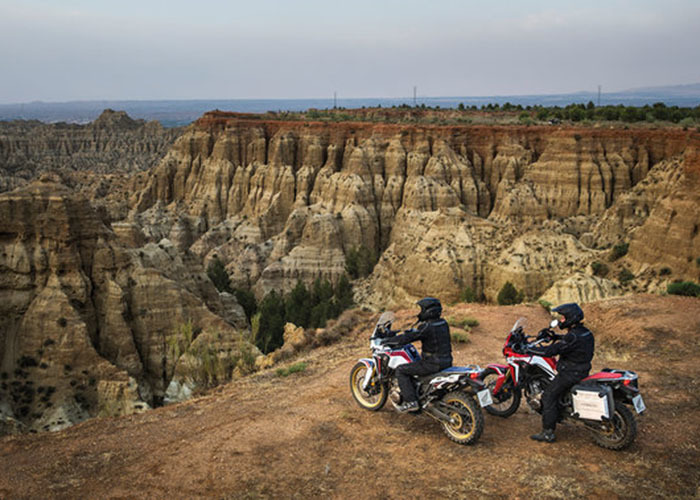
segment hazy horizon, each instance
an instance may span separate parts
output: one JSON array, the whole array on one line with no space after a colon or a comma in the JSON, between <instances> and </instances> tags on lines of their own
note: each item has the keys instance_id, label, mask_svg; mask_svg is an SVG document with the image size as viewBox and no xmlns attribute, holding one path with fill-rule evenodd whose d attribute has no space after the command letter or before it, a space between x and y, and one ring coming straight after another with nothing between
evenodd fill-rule
<instances>
[{"instance_id":1,"label":"hazy horizon","mask_svg":"<svg viewBox=\"0 0 700 500\"><path fill-rule=\"evenodd\" d=\"M420 97L564 94L596 91L599 84L606 93L649 87L700 83L700 3L689 0L627 0L591 1L584 5L571 1L500 2L491 6L475 0L443 0L437 7L413 0L376 2L361 0L342 8L317 0L294 2L260 0L254 4L203 0L196 5L180 0L94 2L87 0L0 0L0 54L4 63L0 89L0 103L134 100L295 99L329 98L336 92L340 98L410 98L415 85Z\"/></svg>"}]
</instances>

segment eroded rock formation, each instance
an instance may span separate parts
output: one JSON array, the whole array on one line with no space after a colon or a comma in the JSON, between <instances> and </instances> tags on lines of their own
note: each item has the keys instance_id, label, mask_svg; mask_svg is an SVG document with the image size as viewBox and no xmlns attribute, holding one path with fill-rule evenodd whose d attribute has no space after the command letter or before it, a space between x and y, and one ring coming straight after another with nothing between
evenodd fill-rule
<instances>
[{"instance_id":1,"label":"eroded rock formation","mask_svg":"<svg viewBox=\"0 0 700 500\"><path fill-rule=\"evenodd\" d=\"M125 174L146 170L157 163L180 133L181 129L165 129L159 123L132 119L124 112L107 109L95 122L84 125L60 123L46 124L36 121L0 122L0 192L10 190L23 185L47 171L60 171L68 175L86 172L104 174ZM82 175L76 175L72 178L77 185L82 185L85 180ZM102 183L102 197L106 185Z\"/></svg>"},{"instance_id":2,"label":"eroded rock formation","mask_svg":"<svg viewBox=\"0 0 700 500\"><path fill-rule=\"evenodd\" d=\"M530 299L537 298L555 282L588 268L593 261L607 258L603 250L622 241L631 242L630 258L622 262L636 273L654 260L694 262L700 240L692 233L700 217L690 190L684 155L697 139L697 132L676 130L515 127L441 127L356 123L294 123L243 119L233 114L209 112L180 137L157 168L132 180L132 219L156 211L171 229L176 217L192 251L207 261L215 255L224 260L235 284L254 287L259 296L272 289L289 290L298 279L308 282L319 276L335 280L344 272L344 260L350 249L363 245L382 256L369 282L357 297L376 304L407 301L429 293L455 301L466 286L493 301L504 282L510 281ZM651 225L658 215L660 225L671 218L672 207L662 214L664 206L687 197L688 206L671 232L685 242L666 249L635 243L647 231L658 233ZM679 275L692 271L691 266L675 265ZM672 202L662 201L675 192Z\"/></svg>"},{"instance_id":3,"label":"eroded rock formation","mask_svg":"<svg viewBox=\"0 0 700 500\"><path fill-rule=\"evenodd\" d=\"M187 355L203 343L214 357L229 356L242 347L255 351L245 340L246 321L240 306L230 297L221 297L207 277L199 261L189 254L182 254L167 240L130 250L121 245L117 236L103 222L84 197L49 179L0 195L0 339L0 413L24 424L25 428L40 430L58 429L99 413L109 414L139 411L161 401L171 381L193 385L186 378L192 371L179 366L187 361Z\"/></svg>"}]
</instances>

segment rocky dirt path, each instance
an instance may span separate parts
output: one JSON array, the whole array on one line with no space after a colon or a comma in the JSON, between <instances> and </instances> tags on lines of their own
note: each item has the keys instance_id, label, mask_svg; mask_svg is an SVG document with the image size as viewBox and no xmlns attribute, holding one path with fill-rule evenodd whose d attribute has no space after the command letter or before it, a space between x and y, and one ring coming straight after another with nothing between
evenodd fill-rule
<instances>
[{"instance_id":1,"label":"rocky dirt path","mask_svg":"<svg viewBox=\"0 0 700 500\"><path fill-rule=\"evenodd\" d=\"M556 445L533 443L527 436L539 428L539 417L522 408L507 421L487 415L483 438L474 446L459 446L446 439L437 423L425 416L399 415L387 407L375 414L359 409L348 389L348 372L358 357L366 356L368 332L363 331L332 346L321 348L301 356L308 364L308 370L283 378L270 371L226 386L195 400L128 417L93 420L58 433L0 438L0 498L398 498L407 496L429 498L524 498L536 495L551 498L604 498L685 497L697 495L700 484L700 399L698 392L700 345L700 300L675 297L644 297L632 303L621 300L590 306L590 325L595 326L599 347L594 368L611 365L638 370L649 412L639 419L638 441L627 451L613 452L596 447L584 429L569 425L561 427ZM449 310L447 315L476 317L481 323L471 334L471 343L456 347L456 363L498 361L504 335L518 316L528 316L533 332L549 318L539 306L497 307L465 305ZM678 346L669 350L653 347L662 328L668 344Z\"/></svg>"}]
</instances>

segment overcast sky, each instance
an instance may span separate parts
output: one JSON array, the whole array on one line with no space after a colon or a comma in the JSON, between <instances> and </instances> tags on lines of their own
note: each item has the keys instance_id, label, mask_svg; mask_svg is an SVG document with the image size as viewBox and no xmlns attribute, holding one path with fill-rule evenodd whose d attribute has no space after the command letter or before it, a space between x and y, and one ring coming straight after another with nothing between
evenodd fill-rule
<instances>
[{"instance_id":1,"label":"overcast sky","mask_svg":"<svg viewBox=\"0 0 700 500\"><path fill-rule=\"evenodd\" d=\"M38 100L304 98L331 97L336 90L339 97L409 97L415 84L421 97L560 93L584 90L596 91L599 83L608 91L640 87L700 82L700 0L545 0L533 1L479 0L361 0L345 1L321 0L0 0L0 104Z\"/></svg>"}]
</instances>

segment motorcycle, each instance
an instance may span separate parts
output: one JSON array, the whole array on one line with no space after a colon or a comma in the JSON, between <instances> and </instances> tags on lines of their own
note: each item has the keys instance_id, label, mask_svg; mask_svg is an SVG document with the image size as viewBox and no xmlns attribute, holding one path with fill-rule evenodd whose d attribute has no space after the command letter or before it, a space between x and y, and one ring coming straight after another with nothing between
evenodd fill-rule
<instances>
[{"instance_id":1,"label":"motorcycle","mask_svg":"<svg viewBox=\"0 0 700 500\"><path fill-rule=\"evenodd\" d=\"M563 395L560 401L560 420L568 420L583 424L592 434L595 442L602 447L614 450L620 450L629 446L636 438L637 426L635 416L627 406L632 406L639 415L647 409L638 387L638 375L632 371L605 368L599 372L586 377ZM494 402L485 409L491 414L506 418L517 412L523 392L527 403L537 414L542 412L542 394L557 374L555 358L527 354L527 350L551 339L554 332L549 329L542 330L535 340L524 333L525 321L522 317L514 325L507 337L503 348L506 364L489 364L480 377L487 386ZM558 326L558 319L550 323L551 330Z\"/></svg>"},{"instance_id":2,"label":"motorcycle","mask_svg":"<svg viewBox=\"0 0 700 500\"><path fill-rule=\"evenodd\" d=\"M436 373L414 379L419 406L418 414L423 412L441 423L445 434L453 441L464 445L476 443L483 431L484 419L481 408L493 402L489 392L480 378L481 370L478 366L454 366ZM395 373L396 368L404 364L420 360L420 355L413 345L396 346L385 340L399 332L390 330L396 316L391 312L384 312L377 322L370 338L370 347L373 357L360 359L352 368L350 374L350 386L353 397L361 408L371 411L379 411L389 398L396 411L403 402Z\"/></svg>"}]
</instances>

